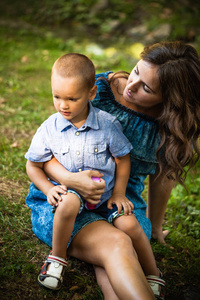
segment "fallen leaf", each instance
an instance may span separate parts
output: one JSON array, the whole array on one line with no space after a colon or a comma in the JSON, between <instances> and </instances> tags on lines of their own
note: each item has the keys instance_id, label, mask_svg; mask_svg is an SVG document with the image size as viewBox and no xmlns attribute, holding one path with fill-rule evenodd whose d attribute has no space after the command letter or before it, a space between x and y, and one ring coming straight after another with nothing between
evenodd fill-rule
<instances>
[{"instance_id":1,"label":"fallen leaf","mask_svg":"<svg viewBox=\"0 0 200 300\"><path fill-rule=\"evenodd\" d=\"M47 50L43 50L42 53L44 55L48 55L49 53L49 51Z\"/></svg>"},{"instance_id":2,"label":"fallen leaf","mask_svg":"<svg viewBox=\"0 0 200 300\"><path fill-rule=\"evenodd\" d=\"M24 56L21 58L21 62L24 63L28 62L29 59L28 56Z\"/></svg>"},{"instance_id":3,"label":"fallen leaf","mask_svg":"<svg viewBox=\"0 0 200 300\"><path fill-rule=\"evenodd\" d=\"M73 286L69 289L70 291L75 290L79 288L78 286Z\"/></svg>"},{"instance_id":4,"label":"fallen leaf","mask_svg":"<svg viewBox=\"0 0 200 300\"><path fill-rule=\"evenodd\" d=\"M14 148L18 148L19 146L19 145L17 141L16 141L10 145L12 146L10 147Z\"/></svg>"},{"instance_id":5,"label":"fallen leaf","mask_svg":"<svg viewBox=\"0 0 200 300\"><path fill-rule=\"evenodd\" d=\"M81 300L80 296L76 293L75 294L72 298L71 300L76 300L80 299Z\"/></svg>"},{"instance_id":6,"label":"fallen leaf","mask_svg":"<svg viewBox=\"0 0 200 300\"><path fill-rule=\"evenodd\" d=\"M0 104L4 104L6 102L5 98L1 97L0 98Z\"/></svg>"}]
</instances>

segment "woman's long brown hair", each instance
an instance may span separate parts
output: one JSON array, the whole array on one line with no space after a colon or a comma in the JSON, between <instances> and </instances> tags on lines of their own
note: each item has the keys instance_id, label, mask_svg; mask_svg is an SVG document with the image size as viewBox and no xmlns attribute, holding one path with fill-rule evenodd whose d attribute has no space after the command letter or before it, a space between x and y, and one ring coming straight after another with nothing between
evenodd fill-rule
<instances>
[{"instance_id":1,"label":"woman's long brown hair","mask_svg":"<svg viewBox=\"0 0 200 300\"><path fill-rule=\"evenodd\" d=\"M160 83L160 87L163 101L163 107L162 112L158 119L160 134L161 132L161 142L157 152L157 156L160 168L160 173L165 172L168 177L174 179L183 184L188 171L195 165L200 156L200 147L199 143L200 129L200 62L197 51L191 46L180 42L162 42L145 48L141 54L141 58L159 67L158 74Z\"/></svg>"},{"instance_id":2,"label":"woman's long brown hair","mask_svg":"<svg viewBox=\"0 0 200 300\"><path fill-rule=\"evenodd\" d=\"M200 132L200 62L197 51L191 46L180 42L164 42L145 47L141 54L141 58L159 67L158 73L160 84L160 88L163 101L163 106L161 114L157 119L161 136L161 141L157 153L157 157L159 164L159 174L165 173L168 178L173 179L184 185L185 178L189 170L193 167L200 157L200 146L199 142ZM121 71L115 73L109 81L110 85L116 78L128 78L129 73Z\"/></svg>"}]
</instances>

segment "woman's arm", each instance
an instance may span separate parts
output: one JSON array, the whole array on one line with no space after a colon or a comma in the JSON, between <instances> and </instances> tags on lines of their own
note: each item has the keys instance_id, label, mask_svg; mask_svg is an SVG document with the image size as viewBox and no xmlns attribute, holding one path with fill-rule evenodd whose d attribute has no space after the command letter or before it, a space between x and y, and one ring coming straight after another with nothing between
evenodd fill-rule
<instances>
[{"instance_id":1,"label":"woman's arm","mask_svg":"<svg viewBox=\"0 0 200 300\"><path fill-rule=\"evenodd\" d=\"M147 216L151 220L152 228L152 237L158 240L162 243L165 244L165 238L169 232L168 230L162 231L162 226L166 208L171 192L172 189L174 185L174 181L168 179L165 175L160 175L158 178L156 174L149 176L148 198Z\"/></svg>"},{"instance_id":2,"label":"woman's arm","mask_svg":"<svg viewBox=\"0 0 200 300\"><path fill-rule=\"evenodd\" d=\"M98 171L94 171L90 170L74 173L67 170L54 158L44 164L44 170L48 177L63 185L67 185L67 188L71 188L75 190L82 195L83 198L87 201L92 204L97 204L97 202L101 197L101 196L104 192L105 186L105 182L102 178L104 175ZM101 178L100 182L96 182L91 179L92 176Z\"/></svg>"}]
</instances>

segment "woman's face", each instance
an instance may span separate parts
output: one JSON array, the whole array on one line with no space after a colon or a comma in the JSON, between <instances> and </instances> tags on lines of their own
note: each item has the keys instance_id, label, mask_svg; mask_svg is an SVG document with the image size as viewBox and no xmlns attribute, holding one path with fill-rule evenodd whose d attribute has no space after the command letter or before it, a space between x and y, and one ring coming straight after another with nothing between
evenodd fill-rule
<instances>
[{"instance_id":1,"label":"woman's face","mask_svg":"<svg viewBox=\"0 0 200 300\"><path fill-rule=\"evenodd\" d=\"M159 106L160 109L160 103L162 103L162 98L159 86L158 70L158 66L152 64L144 60L140 60L132 71L129 77L125 88L123 94L123 99L127 102L127 106L132 107L134 110L148 115L149 113L151 116L151 111L156 111Z\"/></svg>"}]
</instances>

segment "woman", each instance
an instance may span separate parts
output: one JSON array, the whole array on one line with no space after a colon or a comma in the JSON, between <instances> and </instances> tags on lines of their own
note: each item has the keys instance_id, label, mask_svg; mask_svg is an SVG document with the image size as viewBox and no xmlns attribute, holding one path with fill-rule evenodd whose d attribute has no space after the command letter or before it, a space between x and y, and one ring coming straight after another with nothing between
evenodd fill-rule
<instances>
[{"instance_id":1,"label":"woman","mask_svg":"<svg viewBox=\"0 0 200 300\"><path fill-rule=\"evenodd\" d=\"M151 232L150 218L152 225L152 236L163 242L167 232L162 232L162 223L167 203L173 184L174 179L182 184L187 173L184 168L188 166L187 170L193 166L200 156L200 151L198 141L200 134L200 62L196 51L193 47L177 42L168 42L153 45L145 48L141 55L141 59L131 73L121 72L114 73L108 72L97 75L97 95L92 104L116 116L121 123L125 134L129 139L133 146L131 154L131 173L127 189L126 196L134 203L134 212L146 235L150 238ZM96 265L96 273L98 282L103 292L105 299L154 299L139 265L134 250L126 233L128 229L123 227L120 231L109 224L98 215L92 212L86 213L83 223L77 217L73 238L68 250L70 255ZM69 174L55 159L45 164L45 171L51 178L76 190L91 204L95 204L95 199L99 199L104 190L104 183L96 183L92 181L91 176L102 177L97 171L87 171ZM37 236L45 242L51 244L52 219L45 201L40 201L36 191L31 187L27 202L32 211L32 217L33 229ZM149 174L148 207L148 218L146 218L146 205L141 196L144 186L143 181Z\"/></svg>"}]
</instances>

